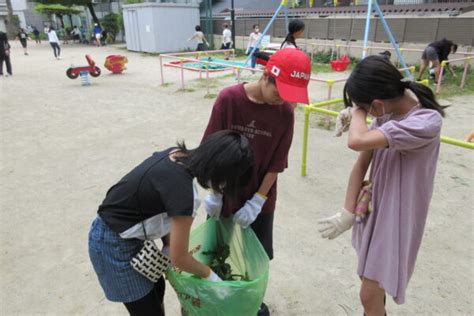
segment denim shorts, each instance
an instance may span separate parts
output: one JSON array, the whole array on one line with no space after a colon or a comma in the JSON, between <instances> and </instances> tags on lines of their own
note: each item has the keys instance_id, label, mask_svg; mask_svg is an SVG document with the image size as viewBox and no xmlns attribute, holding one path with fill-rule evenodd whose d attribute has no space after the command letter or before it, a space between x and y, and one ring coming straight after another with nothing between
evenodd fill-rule
<instances>
[{"instance_id":1,"label":"denim shorts","mask_svg":"<svg viewBox=\"0 0 474 316\"><path fill-rule=\"evenodd\" d=\"M89 255L100 284L108 300L115 302L129 303L140 299L147 295L154 287L154 283L133 269L129 261L140 251L143 246L143 241L138 239L123 239L115 232L111 230L101 218L98 216L93 222L89 234Z\"/></svg>"},{"instance_id":2,"label":"denim shorts","mask_svg":"<svg viewBox=\"0 0 474 316\"><path fill-rule=\"evenodd\" d=\"M436 62L439 58L435 48L430 46L427 46L423 52L422 57L422 59L431 61L436 60Z\"/></svg>"}]
</instances>

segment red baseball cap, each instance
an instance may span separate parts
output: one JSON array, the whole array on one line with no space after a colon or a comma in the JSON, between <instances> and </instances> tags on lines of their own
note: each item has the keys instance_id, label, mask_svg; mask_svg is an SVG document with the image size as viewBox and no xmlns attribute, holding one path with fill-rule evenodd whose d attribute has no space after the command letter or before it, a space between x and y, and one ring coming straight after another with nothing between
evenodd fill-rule
<instances>
[{"instance_id":1,"label":"red baseball cap","mask_svg":"<svg viewBox=\"0 0 474 316\"><path fill-rule=\"evenodd\" d=\"M266 69L269 75L276 79L276 86L281 98L286 101L292 103L300 103L309 104L308 90L307 89L310 80L311 72L311 62L307 54L299 49L291 48L285 48L278 51L270 57L266 65Z\"/></svg>"}]
</instances>

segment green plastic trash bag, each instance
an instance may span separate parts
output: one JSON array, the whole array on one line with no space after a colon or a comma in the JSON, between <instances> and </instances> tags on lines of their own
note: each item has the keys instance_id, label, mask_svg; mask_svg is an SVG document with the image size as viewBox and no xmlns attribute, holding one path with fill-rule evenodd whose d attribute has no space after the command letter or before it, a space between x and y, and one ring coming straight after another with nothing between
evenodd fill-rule
<instances>
[{"instance_id":1,"label":"green plastic trash bag","mask_svg":"<svg viewBox=\"0 0 474 316\"><path fill-rule=\"evenodd\" d=\"M232 274L247 276L249 281L234 281L212 282L185 272L177 272L172 269L168 270L168 280L175 290L185 315L201 315L212 316L216 315L235 316L255 316L264 297L268 281L269 265L269 258L252 229L243 229L228 219L215 220L211 218L190 233L190 250L193 254L194 258L203 263L209 265L211 257L202 253L213 250L219 245L227 244L230 249L230 255L226 262L231 265Z\"/></svg>"}]
</instances>

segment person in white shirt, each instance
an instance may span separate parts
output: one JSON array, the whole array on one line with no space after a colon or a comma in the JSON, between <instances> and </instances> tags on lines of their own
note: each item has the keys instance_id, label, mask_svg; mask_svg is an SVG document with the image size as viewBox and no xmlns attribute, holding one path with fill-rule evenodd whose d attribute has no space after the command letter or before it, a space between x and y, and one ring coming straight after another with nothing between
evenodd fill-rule
<instances>
[{"instance_id":1,"label":"person in white shirt","mask_svg":"<svg viewBox=\"0 0 474 316\"><path fill-rule=\"evenodd\" d=\"M53 49L54 54L55 58L59 60L60 59L60 54L61 50L59 44L59 40L54 28L54 27L51 26L49 29L48 34L47 32L49 42Z\"/></svg>"},{"instance_id":2,"label":"person in white shirt","mask_svg":"<svg viewBox=\"0 0 474 316\"><path fill-rule=\"evenodd\" d=\"M259 25L254 23L253 28L253 32L250 34L247 48L246 53L248 56L252 51L255 46L256 48L254 52L254 53L251 57L251 67L255 69L256 63L256 58L255 54L259 52L259 48L257 45L261 35Z\"/></svg>"},{"instance_id":3,"label":"person in white shirt","mask_svg":"<svg viewBox=\"0 0 474 316\"><path fill-rule=\"evenodd\" d=\"M288 30L289 32L286 37L281 46L280 49L287 48L299 48L296 44L296 39L302 37L304 33L305 28L305 24L302 20L294 19L296 20L292 20L289 24Z\"/></svg>"},{"instance_id":4,"label":"person in white shirt","mask_svg":"<svg viewBox=\"0 0 474 316\"><path fill-rule=\"evenodd\" d=\"M224 23L223 26L223 39L221 47L221 49L227 49L227 50L231 48L232 40L232 33L229 29L229 25L226 23ZM227 52L224 52L226 61L227 60L229 60L229 57L231 52L229 51L225 51Z\"/></svg>"}]
</instances>

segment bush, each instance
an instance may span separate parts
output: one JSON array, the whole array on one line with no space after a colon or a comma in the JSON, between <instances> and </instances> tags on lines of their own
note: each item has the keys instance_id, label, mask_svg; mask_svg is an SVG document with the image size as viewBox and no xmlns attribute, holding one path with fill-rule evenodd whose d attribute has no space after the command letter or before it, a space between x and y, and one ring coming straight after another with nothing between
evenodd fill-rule
<instances>
[{"instance_id":1,"label":"bush","mask_svg":"<svg viewBox=\"0 0 474 316\"><path fill-rule=\"evenodd\" d=\"M111 42L115 42L116 35L120 32L121 28L120 22L120 18L119 14L114 13L110 13L106 15L105 15L101 21L101 24L105 31L106 31Z\"/></svg>"}]
</instances>

